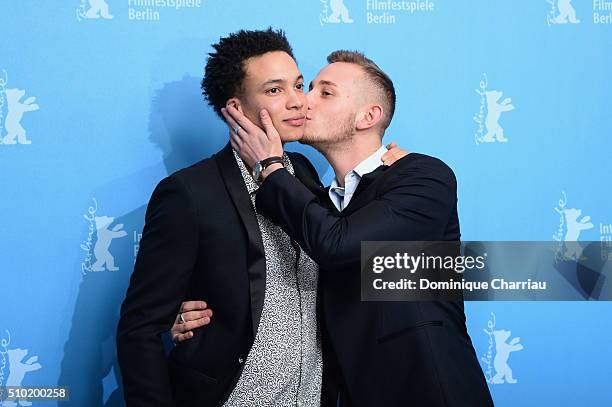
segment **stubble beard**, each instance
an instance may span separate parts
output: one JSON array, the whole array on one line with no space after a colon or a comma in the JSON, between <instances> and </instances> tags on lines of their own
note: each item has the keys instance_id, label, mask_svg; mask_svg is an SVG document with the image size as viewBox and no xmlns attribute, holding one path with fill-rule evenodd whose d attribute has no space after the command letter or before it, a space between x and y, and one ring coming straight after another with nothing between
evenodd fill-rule
<instances>
[{"instance_id":1,"label":"stubble beard","mask_svg":"<svg viewBox=\"0 0 612 407\"><path fill-rule=\"evenodd\" d=\"M304 135L300 141L300 143L309 145L324 155L332 151L343 150L348 148L352 142L354 135L354 115L352 112L346 115L342 120L336 122L337 124L333 127L329 127L325 129L325 134L318 134L314 135L310 134L305 130Z\"/></svg>"}]
</instances>

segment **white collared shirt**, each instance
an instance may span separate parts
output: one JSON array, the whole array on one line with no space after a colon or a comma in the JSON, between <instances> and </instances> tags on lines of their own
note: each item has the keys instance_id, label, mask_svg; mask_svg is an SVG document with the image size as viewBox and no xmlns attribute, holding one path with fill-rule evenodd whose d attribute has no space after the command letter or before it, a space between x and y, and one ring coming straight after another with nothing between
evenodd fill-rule
<instances>
[{"instance_id":1,"label":"white collared shirt","mask_svg":"<svg viewBox=\"0 0 612 407\"><path fill-rule=\"evenodd\" d=\"M367 174L373 171L381 165L382 165L381 157L389 150L383 145L374 153L361 162L352 170L347 173L344 180L344 187L339 186L339 184L336 179L333 180L329 189L329 195L331 200L338 210L341 211L347 207L363 175Z\"/></svg>"}]
</instances>

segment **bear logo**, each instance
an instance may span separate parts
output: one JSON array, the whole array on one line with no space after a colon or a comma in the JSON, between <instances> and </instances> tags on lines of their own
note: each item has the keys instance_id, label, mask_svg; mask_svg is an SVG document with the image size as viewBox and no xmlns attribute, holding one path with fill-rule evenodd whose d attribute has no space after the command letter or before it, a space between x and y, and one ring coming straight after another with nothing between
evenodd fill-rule
<instances>
[{"instance_id":1,"label":"bear logo","mask_svg":"<svg viewBox=\"0 0 612 407\"><path fill-rule=\"evenodd\" d=\"M518 336L509 342L505 342L511 337L511 331L503 330L496 330L492 332L495 339L495 348L496 352L493 363L496 374L491 380L491 383L496 384L500 384L504 383L504 378L506 383L513 384L517 383L517 380L513 377L513 373L508 363L508 360L511 352L519 351L523 349L523 345L519 343L520 339Z\"/></svg>"},{"instance_id":2,"label":"bear logo","mask_svg":"<svg viewBox=\"0 0 612 407\"><path fill-rule=\"evenodd\" d=\"M25 95L25 90L15 89L6 89L5 92L8 105L7 115L5 121L5 127L7 131L6 135L2 140L2 144L16 144L17 142L21 144L31 144L31 140L26 139L26 132L20 123L25 112L35 111L39 109L39 105L35 103L35 97L28 97L23 103L19 100Z\"/></svg>"},{"instance_id":3,"label":"bear logo","mask_svg":"<svg viewBox=\"0 0 612 407\"><path fill-rule=\"evenodd\" d=\"M485 92L487 107L487 115L485 121L485 125L488 133L483 137L482 141L487 142L493 142L497 140L499 142L507 142L508 140L504 135L504 131L499 122L502 113L513 110L514 106L511 103L511 99L509 98L504 99L501 103L497 103L503 94L501 91L492 90Z\"/></svg>"},{"instance_id":4,"label":"bear logo","mask_svg":"<svg viewBox=\"0 0 612 407\"><path fill-rule=\"evenodd\" d=\"M78 17L89 19L100 19L98 18L107 19L112 19L115 17L109 13L109 6L105 0L88 0L89 7L85 12L85 5L83 0L80 9L77 10L78 14Z\"/></svg>"},{"instance_id":5,"label":"bear logo","mask_svg":"<svg viewBox=\"0 0 612 407\"><path fill-rule=\"evenodd\" d=\"M564 241L578 241L580 233L584 230L592 229L594 226L590 221L590 216L585 216L578 220L582 213L581 209L569 208L563 210L567 226L567 230Z\"/></svg>"},{"instance_id":6,"label":"bear logo","mask_svg":"<svg viewBox=\"0 0 612 407\"><path fill-rule=\"evenodd\" d=\"M27 349L17 349L8 349L9 369L9 374L6 382L6 386L20 387L24 378L27 373L41 369L42 367L38 360L38 356L32 356L24 362L22 361L28 353ZM14 401L4 401L2 405L4 407L25 406L30 406L33 404L25 399L19 399L17 403Z\"/></svg>"},{"instance_id":7,"label":"bear logo","mask_svg":"<svg viewBox=\"0 0 612 407\"><path fill-rule=\"evenodd\" d=\"M341 23L339 22L348 23L353 23L353 20L349 16L349 11L345 4L344 5L344 0L330 0L330 6L332 13L327 19L327 23Z\"/></svg>"},{"instance_id":8,"label":"bear logo","mask_svg":"<svg viewBox=\"0 0 612 407\"><path fill-rule=\"evenodd\" d=\"M94 248L94 254L96 258L96 262L92 266L91 270L96 272L105 270L105 266L108 271L117 271L120 269L114 265L114 258L110 252L109 248L113 239L127 236L127 232L122 229L124 224L119 224L112 228L112 230L108 228L114 221L114 217L102 216L96 216L95 219L97 238Z\"/></svg>"},{"instance_id":9,"label":"bear logo","mask_svg":"<svg viewBox=\"0 0 612 407\"><path fill-rule=\"evenodd\" d=\"M568 22L572 24L577 24L581 22L576 16L576 11L572 4L571 5L572 0L558 0L557 7L559 14L550 20L551 23L556 24L567 24Z\"/></svg>"},{"instance_id":10,"label":"bear logo","mask_svg":"<svg viewBox=\"0 0 612 407\"><path fill-rule=\"evenodd\" d=\"M594 227L593 223L590 220L590 216L585 216L578 220L582 213L581 209L569 208L567 209L563 209L562 212L565 218L566 226L567 230L564 238L565 244L565 251L563 254L565 259L580 260L582 256L582 248L578 242L581 231L590 229Z\"/></svg>"}]
</instances>

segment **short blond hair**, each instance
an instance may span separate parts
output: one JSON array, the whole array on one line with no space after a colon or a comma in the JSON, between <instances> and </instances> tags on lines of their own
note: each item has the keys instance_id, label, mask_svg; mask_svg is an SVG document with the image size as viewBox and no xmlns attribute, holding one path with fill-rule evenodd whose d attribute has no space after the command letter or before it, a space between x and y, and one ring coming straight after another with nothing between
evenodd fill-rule
<instances>
[{"instance_id":1,"label":"short blond hair","mask_svg":"<svg viewBox=\"0 0 612 407\"><path fill-rule=\"evenodd\" d=\"M341 50L337 50L328 55L327 60L329 64L340 62L356 64L363 69L367 77L379 93L383 104L384 116L380 124L384 132L391 122L395 110L396 96L393 83L389 76L375 63L360 52L356 51Z\"/></svg>"}]
</instances>

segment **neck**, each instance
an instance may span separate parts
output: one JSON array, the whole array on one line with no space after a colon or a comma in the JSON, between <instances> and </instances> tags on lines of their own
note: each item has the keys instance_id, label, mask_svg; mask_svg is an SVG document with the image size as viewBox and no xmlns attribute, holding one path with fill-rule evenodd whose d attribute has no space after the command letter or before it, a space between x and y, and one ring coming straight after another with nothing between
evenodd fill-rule
<instances>
[{"instance_id":1,"label":"neck","mask_svg":"<svg viewBox=\"0 0 612 407\"><path fill-rule=\"evenodd\" d=\"M321 152L329 162L334 171L338 184L343 187L345 175L352 170L360 163L379 149L382 145L380 137L376 134L369 135L363 134L357 134L349 140L328 146Z\"/></svg>"}]
</instances>

